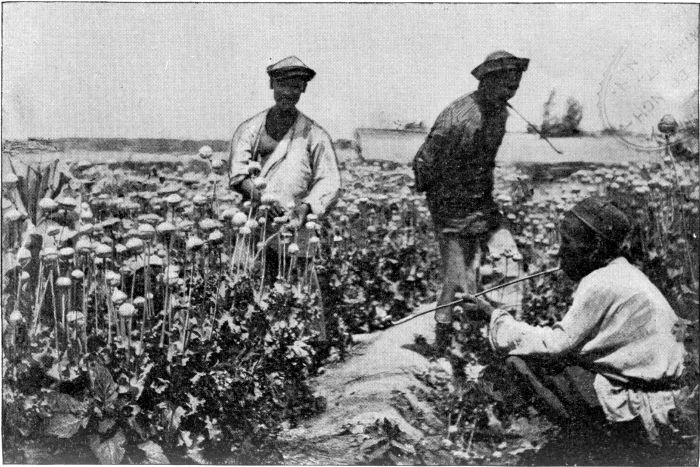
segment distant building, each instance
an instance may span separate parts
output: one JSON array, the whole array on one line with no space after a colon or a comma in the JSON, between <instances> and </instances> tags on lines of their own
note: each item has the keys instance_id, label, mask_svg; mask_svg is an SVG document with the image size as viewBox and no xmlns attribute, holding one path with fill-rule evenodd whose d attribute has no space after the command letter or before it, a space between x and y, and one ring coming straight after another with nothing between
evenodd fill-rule
<instances>
[{"instance_id":1,"label":"distant building","mask_svg":"<svg viewBox=\"0 0 700 467\"><path fill-rule=\"evenodd\" d=\"M355 134L355 139L358 151L361 157L366 160L390 161L402 164L410 164L419 148L426 138L428 130L422 125L417 128L405 129L363 128L356 129Z\"/></svg>"}]
</instances>

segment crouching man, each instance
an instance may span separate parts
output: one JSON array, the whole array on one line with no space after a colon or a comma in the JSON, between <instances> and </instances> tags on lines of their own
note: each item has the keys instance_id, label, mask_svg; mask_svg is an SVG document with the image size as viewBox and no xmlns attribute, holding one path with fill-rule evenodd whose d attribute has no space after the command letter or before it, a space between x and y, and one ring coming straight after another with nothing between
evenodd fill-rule
<instances>
[{"instance_id":1,"label":"crouching man","mask_svg":"<svg viewBox=\"0 0 700 467\"><path fill-rule=\"evenodd\" d=\"M466 308L490 315L489 339L494 349L508 352L507 362L525 388L551 412L561 419L576 419L581 410L599 405L608 421L627 433L637 427L653 442L658 442L661 426L669 423L669 410L674 408L675 384L683 371L684 345L674 331L679 319L662 294L650 281L647 276L620 255L621 245L630 228L630 223L623 213L605 199L587 198L566 213L560 227L561 238L560 257L562 270L573 280L580 281L573 297L573 304L562 320L551 327L536 327L517 321L507 312L494 308L484 300L471 297L466 298Z\"/></svg>"}]
</instances>

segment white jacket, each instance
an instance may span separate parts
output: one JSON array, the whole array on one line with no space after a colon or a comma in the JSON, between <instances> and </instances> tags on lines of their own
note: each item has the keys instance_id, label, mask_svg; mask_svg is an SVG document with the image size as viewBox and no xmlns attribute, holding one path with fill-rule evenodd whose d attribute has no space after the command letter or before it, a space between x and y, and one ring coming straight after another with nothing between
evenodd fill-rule
<instances>
[{"instance_id":1,"label":"white jacket","mask_svg":"<svg viewBox=\"0 0 700 467\"><path fill-rule=\"evenodd\" d=\"M665 298L644 273L620 256L604 267L594 271L582 279L573 297L573 304L562 320L551 327L532 326L516 320L505 311L497 310L492 315L489 333L491 343L494 348L508 351L512 355L553 355L576 354L597 373L594 384L598 399L609 421L628 421L639 415L653 440L658 435L654 422L667 423L668 410L674 407L674 390L643 391L628 382L639 381L651 383L677 379L683 371L685 350L682 340L676 334L677 316Z\"/></svg>"},{"instance_id":2,"label":"white jacket","mask_svg":"<svg viewBox=\"0 0 700 467\"><path fill-rule=\"evenodd\" d=\"M323 215L331 204L337 199L340 189L340 175L336 157L330 137L324 129L300 111L295 122L279 143L262 168L261 175L268 182L265 192L274 196L285 207L289 204L309 203L313 213ZM248 175L248 161L260 159L255 153L269 108L242 123L235 132L231 142L229 164L229 185L237 185Z\"/></svg>"}]
</instances>

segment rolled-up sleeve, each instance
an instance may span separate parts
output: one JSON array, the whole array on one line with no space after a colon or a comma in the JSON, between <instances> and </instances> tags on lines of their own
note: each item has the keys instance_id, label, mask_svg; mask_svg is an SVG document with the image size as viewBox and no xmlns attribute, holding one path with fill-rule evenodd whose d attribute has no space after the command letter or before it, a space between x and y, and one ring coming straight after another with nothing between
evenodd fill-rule
<instances>
[{"instance_id":1,"label":"rolled-up sleeve","mask_svg":"<svg viewBox=\"0 0 700 467\"><path fill-rule=\"evenodd\" d=\"M489 339L492 346L495 350L507 351L510 355L553 355L564 354L577 348L591 333L595 329L610 305L610 296L603 290L589 291L583 281L574 297L572 305L562 320L551 327L532 326L516 320L506 311L498 310L492 314L489 330Z\"/></svg>"},{"instance_id":2,"label":"rolled-up sleeve","mask_svg":"<svg viewBox=\"0 0 700 467\"><path fill-rule=\"evenodd\" d=\"M257 134L255 126L249 120L240 125L233 135L230 146L229 163L229 186L234 186L240 183L248 174L248 162L252 159L252 155Z\"/></svg>"},{"instance_id":3,"label":"rolled-up sleeve","mask_svg":"<svg viewBox=\"0 0 700 467\"><path fill-rule=\"evenodd\" d=\"M318 215L323 215L329 207L338 197L341 185L340 173L338 167L337 157L333 148L330 138L327 134L323 134L311 141L309 149L312 168L313 179L309 187L309 191L303 201L309 204L312 212Z\"/></svg>"}]
</instances>

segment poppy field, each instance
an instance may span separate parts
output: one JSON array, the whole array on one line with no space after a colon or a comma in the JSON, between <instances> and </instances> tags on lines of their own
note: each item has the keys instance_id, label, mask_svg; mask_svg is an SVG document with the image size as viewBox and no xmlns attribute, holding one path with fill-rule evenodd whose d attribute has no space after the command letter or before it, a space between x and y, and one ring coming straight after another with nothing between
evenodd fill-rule
<instances>
[{"instance_id":1,"label":"poppy field","mask_svg":"<svg viewBox=\"0 0 700 467\"><path fill-rule=\"evenodd\" d=\"M308 380L329 364L345 359L354 334L380 330L435 300L439 289L439 256L423 195L414 193L410 168L391 163L349 163L343 170L343 195L325 218L308 217L302 225L268 194L256 207L226 187L226 162L206 155L201 160L152 166L145 164L76 165L70 189L57 199L41 198L37 206L53 225L45 233L51 239L33 250L20 245L21 212L3 205L4 251L10 253L3 284L3 433L6 462L167 463L271 463L283 461L274 446L278 431L325 409L323 399L314 395ZM557 265L558 223L563 212L591 193L611 196L634 221L625 252L662 291L682 319L677 335L689 345L685 382L688 404L696 400L698 371L697 332L698 286L698 165L660 158L658 162L631 163L580 170L557 180L533 180L526 167L497 167L496 195L520 249L508 254L509 266L530 274ZM453 398L447 417L455 460L478 461L490 415L508 420L496 395L463 387L445 396ZM538 278L529 283L517 315L530 323L551 324L566 311L574 285L559 275ZM482 331L466 317L456 314L454 325L459 330L450 351L458 364L492 364ZM500 259L485 255L480 276L495 280L490 262ZM254 163L248 168L263 193L266 185ZM3 191L17 181L3 179Z\"/></svg>"}]
</instances>

